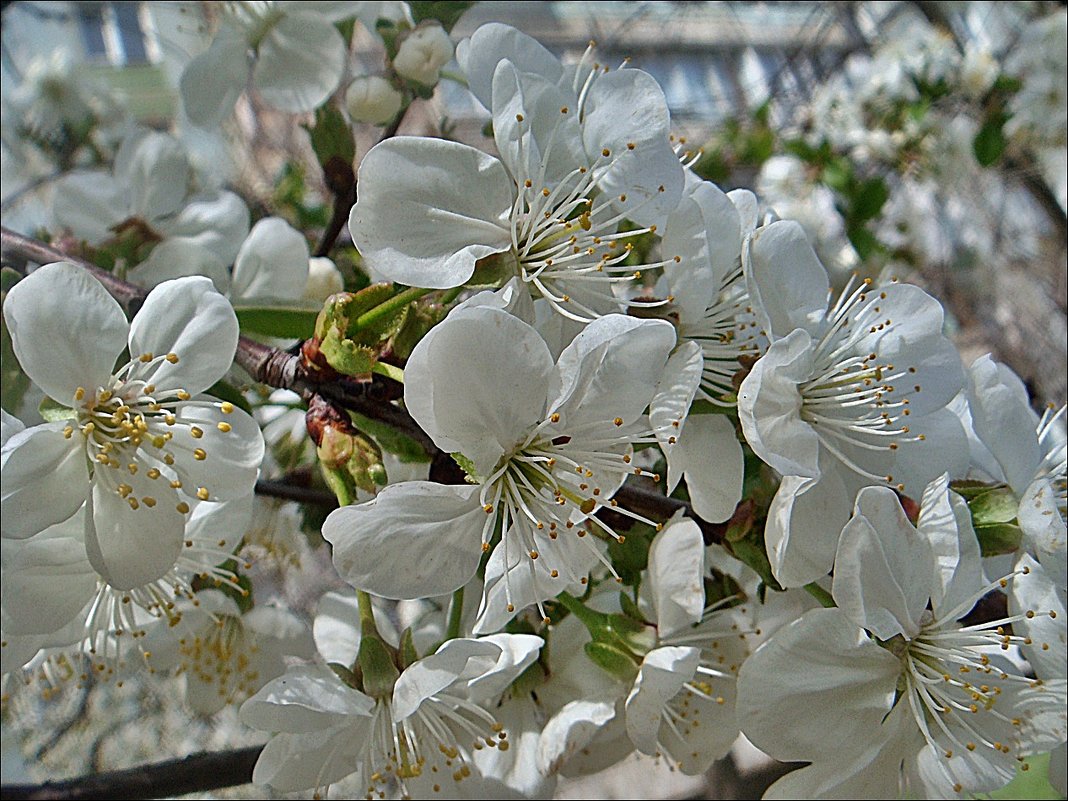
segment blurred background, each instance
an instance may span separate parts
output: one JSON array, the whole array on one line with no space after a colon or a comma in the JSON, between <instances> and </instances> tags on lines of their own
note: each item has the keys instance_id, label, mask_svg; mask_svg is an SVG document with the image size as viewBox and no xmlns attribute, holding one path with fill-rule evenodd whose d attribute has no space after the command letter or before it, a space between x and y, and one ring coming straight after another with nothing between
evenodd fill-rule
<instances>
[{"instance_id":1,"label":"blurred background","mask_svg":"<svg viewBox=\"0 0 1068 801\"><path fill-rule=\"evenodd\" d=\"M967 363L989 351L1026 380L1036 406L1065 403L1068 342L1066 323L1066 81L1068 45L1065 2L608 2L482 2L467 10L451 32L456 42L487 21L506 22L533 36L565 59L577 60L593 40L601 63L639 67L659 80L671 109L678 143L695 171L724 188L750 187L783 218L797 219L839 285L852 274L894 276L921 284L944 302L947 324ZM302 121L244 98L221 136L200 131L182 118L176 85L184 65L208 44L219 10L207 2L2 2L0 200L4 225L29 234L55 233L50 216L53 183L67 170L108 164L122 136L135 123L182 133L203 181L237 190L257 216L280 213L304 231L325 228L331 204ZM55 778L140 764L167 756L257 742L229 710L193 724L165 683L151 682L117 695L111 686L58 695L9 683L4 687L4 781ZM686 778L646 761L561 787L560 797L757 797L780 769L742 744L707 777ZM492 151L486 113L447 69L432 98L412 105L400 132L454 138ZM357 31L354 59L369 73L382 67L381 42ZM357 159L378 139L378 128L357 128ZM10 749L17 739L26 761Z\"/></svg>"}]
</instances>

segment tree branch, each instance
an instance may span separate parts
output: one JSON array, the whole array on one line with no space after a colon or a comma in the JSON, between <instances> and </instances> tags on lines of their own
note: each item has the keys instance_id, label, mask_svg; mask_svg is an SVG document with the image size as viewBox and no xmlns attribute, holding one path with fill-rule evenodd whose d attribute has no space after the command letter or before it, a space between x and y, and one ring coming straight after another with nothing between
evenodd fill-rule
<instances>
[{"instance_id":1,"label":"tree branch","mask_svg":"<svg viewBox=\"0 0 1068 801\"><path fill-rule=\"evenodd\" d=\"M39 785L9 785L0 787L0 801L39 801L63 799L146 799L178 796L250 783L254 766L264 746L255 746L230 751L197 753L186 757L120 771L114 771L63 781L49 782Z\"/></svg>"}]
</instances>

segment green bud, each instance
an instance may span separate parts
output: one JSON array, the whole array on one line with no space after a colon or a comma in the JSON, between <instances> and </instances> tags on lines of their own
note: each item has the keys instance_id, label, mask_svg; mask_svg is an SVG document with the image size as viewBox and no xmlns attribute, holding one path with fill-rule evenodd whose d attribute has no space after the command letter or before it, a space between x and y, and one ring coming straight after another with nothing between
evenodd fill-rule
<instances>
[{"instance_id":1,"label":"green bud","mask_svg":"<svg viewBox=\"0 0 1068 801\"><path fill-rule=\"evenodd\" d=\"M392 694L393 688L400 674L387 647L377 636L365 636L361 639L357 661L362 675L363 691L372 698L389 698Z\"/></svg>"},{"instance_id":2,"label":"green bud","mask_svg":"<svg viewBox=\"0 0 1068 801\"><path fill-rule=\"evenodd\" d=\"M369 493L375 493L379 487L386 484L387 478L380 449L374 441L355 430L347 431L330 425L323 427L321 441L316 450L324 477L333 490L334 482L341 481L346 491L345 497L353 497L355 487Z\"/></svg>"}]
</instances>

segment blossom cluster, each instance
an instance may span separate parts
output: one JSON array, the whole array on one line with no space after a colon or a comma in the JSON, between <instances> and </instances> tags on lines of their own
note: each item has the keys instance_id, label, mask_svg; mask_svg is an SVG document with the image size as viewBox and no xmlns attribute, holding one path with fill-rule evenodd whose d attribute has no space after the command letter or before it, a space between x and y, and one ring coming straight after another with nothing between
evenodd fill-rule
<instances>
[{"instance_id":1,"label":"blossom cluster","mask_svg":"<svg viewBox=\"0 0 1068 801\"><path fill-rule=\"evenodd\" d=\"M263 403L227 383L248 302L322 299L342 281L332 265L314 264L304 236L278 217L251 223L243 200L199 182L178 139L141 130L125 139L110 173L70 174L57 189L55 218L68 237L99 246L114 234L134 237L116 273L151 290L130 322L93 273L69 261L38 266L6 292L3 317L20 367L46 397L37 426L3 416L3 670L88 681L174 671L185 675L188 704L205 716L237 702L244 725L270 735L251 779L278 792L549 797L560 778L595 772L637 751L696 775L727 754L741 734L779 761L808 763L771 786L767 797L954 797L1001 789L1043 753L1063 761L1068 732L1066 662L1068 455L1063 407L1036 415L1021 380L988 356L963 365L937 299L904 280L853 279L839 292L803 230L743 188L727 192L693 173L655 79L638 68L602 64L593 45L572 65L513 27L490 22L456 45L456 61L470 91L490 115L494 153L444 138L387 136L361 159L348 230L374 285L328 297L301 357L337 388L389 379L391 420L411 419L434 453L412 456L404 433L308 394L308 427L326 483L341 503L320 525L341 590L322 593L312 625L283 605L264 603L251 559L278 549L251 526L253 489L265 462L264 428L296 441L282 397ZM403 3L270 3L229 7L208 50L189 63L181 85L186 114L197 124L219 125L246 88L283 112L312 112L349 78L343 20L388 33L389 75L350 83L344 95L351 121L382 124L436 81L453 48L442 24L414 20ZM292 560L283 569L320 593L326 582Z\"/></svg>"}]
</instances>

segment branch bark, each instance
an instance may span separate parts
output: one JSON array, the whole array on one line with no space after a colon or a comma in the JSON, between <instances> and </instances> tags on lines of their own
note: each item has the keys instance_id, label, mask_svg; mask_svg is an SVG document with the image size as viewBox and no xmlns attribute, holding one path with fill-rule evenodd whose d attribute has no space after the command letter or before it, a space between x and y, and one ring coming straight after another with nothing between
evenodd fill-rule
<instances>
[{"instance_id":1,"label":"branch bark","mask_svg":"<svg viewBox=\"0 0 1068 801\"><path fill-rule=\"evenodd\" d=\"M252 770L264 746L255 746L230 751L197 753L186 757L135 768L37 785L9 785L0 787L0 801L54 801L60 799L87 801L91 799L145 799L171 797L246 784L252 782Z\"/></svg>"}]
</instances>

